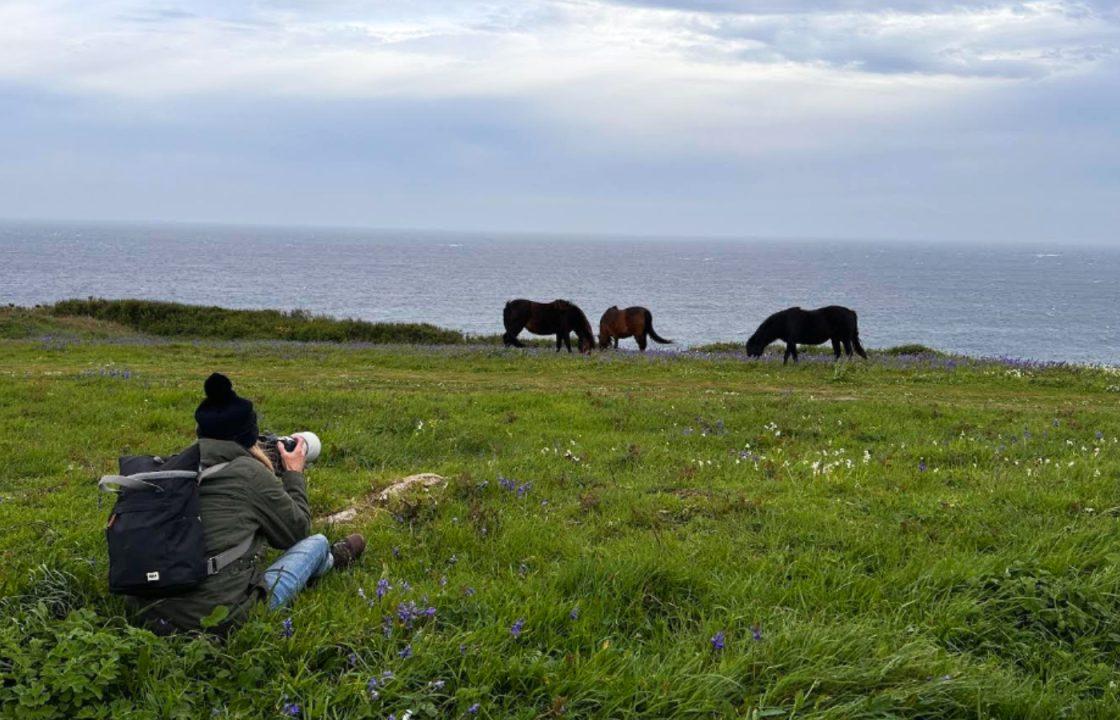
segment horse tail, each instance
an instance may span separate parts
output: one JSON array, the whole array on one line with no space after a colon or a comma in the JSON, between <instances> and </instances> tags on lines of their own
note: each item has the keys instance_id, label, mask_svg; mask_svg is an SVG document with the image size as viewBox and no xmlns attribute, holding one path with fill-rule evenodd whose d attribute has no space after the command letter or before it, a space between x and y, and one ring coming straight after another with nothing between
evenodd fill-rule
<instances>
[{"instance_id":1,"label":"horse tail","mask_svg":"<svg viewBox=\"0 0 1120 720\"><path fill-rule=\"evenodd\" d=\"M652 318L652 314L647 308L645 311L645 320L646 330L650 338L660 344L672 344L673 341L668 339L663 338L656 333L653 327Z\"/></svg>"},{"instance_id":2,"label":"horse tail","mask_svg":"<svg viewBox=\"0 0 1120 720\"><path fill-rule=\"evenodd\" d=\"M858 327L858 320L854 311L853 312L852 344L855 350L862 358L867 359L868 356L860 342Z\"/></svg>"}]
</instances>

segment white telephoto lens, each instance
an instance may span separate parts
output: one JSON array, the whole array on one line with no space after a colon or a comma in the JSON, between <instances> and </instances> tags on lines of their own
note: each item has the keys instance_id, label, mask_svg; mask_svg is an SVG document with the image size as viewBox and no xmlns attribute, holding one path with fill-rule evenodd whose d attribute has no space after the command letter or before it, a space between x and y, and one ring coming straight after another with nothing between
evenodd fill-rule
<instances>
[{"instance_id":1,"label":"white telephoto lens","mask_svg":"<svg viewBox=\"0 0 1120 720\"><path fill-rule=\"evenodd\" d=\"M306 459L308 463L314 462L319 457L321 450L321 442L319 438L315 433L308 431L302 431L291 434L292 438L302 438L305 442L307 446L307 452Z\"/></svg>"}]
</instances>

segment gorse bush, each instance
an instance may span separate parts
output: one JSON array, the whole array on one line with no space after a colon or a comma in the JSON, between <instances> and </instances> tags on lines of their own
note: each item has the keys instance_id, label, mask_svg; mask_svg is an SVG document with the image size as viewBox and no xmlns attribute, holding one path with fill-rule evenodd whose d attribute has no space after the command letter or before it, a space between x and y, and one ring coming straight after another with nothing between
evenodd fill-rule
<instances>
[{"instance_id":1,"label":"gorse bush","mask_svg":"<svg viewBox=\"0 0 1120 720\"><path fill-rule=\"evenodd\" d=\"M52 315L62 317L89 317L116 323L145 334L174 337L233 339L264 339L306 341L423 344L460 344L467 341L462 333L423 323L375 323L352 319L342 319L313 315L305 311L247 310L133 299L114 300L90 298L85 300L72 299L58 302L48 309Z\"/></svg>"}]
</instances>

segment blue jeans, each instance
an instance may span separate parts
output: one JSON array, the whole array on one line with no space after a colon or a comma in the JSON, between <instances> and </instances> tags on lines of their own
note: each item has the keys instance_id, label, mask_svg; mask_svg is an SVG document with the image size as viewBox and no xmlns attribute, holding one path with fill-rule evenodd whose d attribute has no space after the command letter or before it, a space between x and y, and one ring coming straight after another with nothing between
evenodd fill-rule
<instances>
[{"instance_id":1,"label":"blue jeans","mask_svg":"<svg viewBox=\"0 0 1120 720\"><path fill-rule=\"evenodd\" d=\"M287 550L263 573L264 583L269 591L269 609L276 609L290 603L311 578L319 577L330 571L334 564L329 542L323 534L316 534L301 540Z\"/></svg>"}]
</instances>

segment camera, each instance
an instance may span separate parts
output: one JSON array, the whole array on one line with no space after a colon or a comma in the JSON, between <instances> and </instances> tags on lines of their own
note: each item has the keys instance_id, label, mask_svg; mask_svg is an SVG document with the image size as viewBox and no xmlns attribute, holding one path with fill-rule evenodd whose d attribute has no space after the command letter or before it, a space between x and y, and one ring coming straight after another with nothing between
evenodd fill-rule
<instances>
[{"instance_id":1,"label":"camera","mask_svg":"<svg viewBox=\"0 0 1120 720\"><path fill-rule=\"evenodd\" d=\"M305 442L307 447L306 461L309 465L317 459L321 451L321 441L315 433L308 431L301 431L282 436L272 434L263 434L258 436L258 443L272 463L277 474L283 472L284 467L279 451L278 446L282 444L287 452L291 452L297 447L298 439L302 438Z\"/></svg>"}]
</instances>

